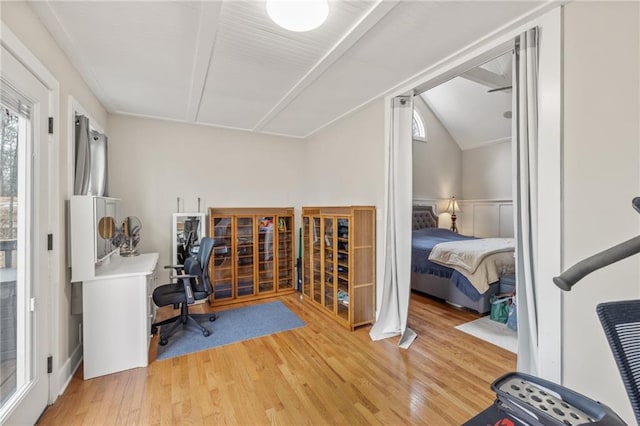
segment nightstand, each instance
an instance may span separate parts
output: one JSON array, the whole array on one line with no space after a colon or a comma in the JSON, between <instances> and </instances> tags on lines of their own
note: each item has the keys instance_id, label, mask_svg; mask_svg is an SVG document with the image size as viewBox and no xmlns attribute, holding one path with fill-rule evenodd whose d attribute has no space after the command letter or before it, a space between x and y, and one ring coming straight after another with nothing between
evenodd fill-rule
<instances>
[{"instance_id":1,"label":"nightstand","mask_svg":"<svg viewBox=\"0 0 640 426\"><path fill-rule=\"evenodd\" d=\"M499 283L499 288L498 293L510 293L515 292L516 286L516 281L515 274L506 274L500 276Z\"/></svg>"}]
</instances>

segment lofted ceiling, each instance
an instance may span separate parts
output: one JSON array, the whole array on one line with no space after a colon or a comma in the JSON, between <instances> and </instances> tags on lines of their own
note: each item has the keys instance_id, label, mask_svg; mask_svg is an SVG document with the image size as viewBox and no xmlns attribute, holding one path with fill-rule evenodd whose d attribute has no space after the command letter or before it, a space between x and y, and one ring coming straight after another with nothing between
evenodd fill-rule
<instances>
[{"instance_id":1,"label":"lofted ceiling","mask_svg":"<svg viewBox=\"0 0 640 426\"><path fill-rule=\"evenodd\" d=\"M328 19L319 29L302 33L294 33L276 26L267 15L264 1L31 1L31 6L109 112L166 119L305 138L328 124L392 90L399 84L499 28L539 8L543 1L331 1Z\"/></svg>"},{"instance_id":2,"label":"lofted ceiling","mask_svg":"<svg viewBox=\"0 0 640 426\"><path fill-rule=\"evenodd\" d=\"M512 106L512 53L507 53L495 59L448 81L421 94L422 98L462 150L468 150L493 143L511 140L512 128L511 112Z\"/></svg>"}]
</instances>

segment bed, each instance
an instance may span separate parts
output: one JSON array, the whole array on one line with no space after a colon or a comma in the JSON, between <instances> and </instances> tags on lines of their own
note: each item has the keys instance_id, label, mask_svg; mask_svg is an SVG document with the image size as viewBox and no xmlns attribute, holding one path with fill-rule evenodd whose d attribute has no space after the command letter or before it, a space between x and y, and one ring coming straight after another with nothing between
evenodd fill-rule
<instances>
[{"instance_id":1,"label":"bed","mask_svg":"<svg viewBox=\"0 0 640 426\"><path fill-rule=\"evenodd\" d=\"M498 292L499 273L512 273L514 268L513 251L505 241L496 241L505 239L479 239L454 233L446 229L438 228L438 219L431 206L414 206L413 210L412 257L411 289L442 299L454 305L468 308L482 314L490 311L490 297ZM504 245L496 252L486 256L481 262L477 261L478 269L472 274L463 268L443 266L448 262L440 263L441 257L436 256L439 260L429 260L429 256L437 255L447 251L442 247L455 247L454 241L466 241L475 240L465 244L470 245L482 245L486 243L499 243ZM434 253L434 247L440 245ZM459 256L451 256L455 260ZM471 284L472 280L476 285Z\"/></svg>"}]
</instances>

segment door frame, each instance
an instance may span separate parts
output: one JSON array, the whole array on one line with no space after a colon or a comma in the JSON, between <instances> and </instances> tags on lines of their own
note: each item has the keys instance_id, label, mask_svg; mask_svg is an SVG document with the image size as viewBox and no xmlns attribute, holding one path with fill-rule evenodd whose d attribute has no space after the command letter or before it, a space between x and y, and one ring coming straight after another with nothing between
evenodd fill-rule
<instances>
[{"instance_id":1,"label":"door frame","mask_svg":"<svg viewBox=\"0 0 640 426\"><path fill-rule=\"evenodd\" d=\"M535 273L538 284L536 302L538 309L538 376L562 384L562 291L552 284L552 278L563 271L562 248L562 28L562 7L567 1L556 3L545 3L533 12L512 22L486 37L475 42L444 59L427 70L390 90L385 97L385 153L388 149L391 127L390 119L392 98L409 93L420 93L439 85L512 49L514 39L523 32L535 26L543 28L544 35L540 47L539 92L539 170L545 170L539 175L538 188L545 188L544 192L538 194L538 264Z\"/></svg>"},{"instance_id":2,"label":"door frame","mask_svg":"<svg viewBox=\"0 0 640 426\"><path fill-rule=\"evenodd\" d=\"M53 370L49 382L49 404L52 404L60 393L60 387L57 381L57 366L60 360L59 335L59 309L61 273L65 272L61 266L61 245L64 233L64 223L60 222L63 205L60 195L59 177L60 173L60 117L59 110L60 88L59 82L31 51L26 47L4 22L0 22L0 44L17 58L49 91L49 110L53 120L53 134L49 134L49 188L48 201L50 208L48 224L48 232L54 235L54 242L53 250L49 252L49 267L50 279L48 296L51 300L38 302L43 303L49 302L50 308L47 320L49 337L47 350L53 357Z\"/></svg>"}]
</instances>

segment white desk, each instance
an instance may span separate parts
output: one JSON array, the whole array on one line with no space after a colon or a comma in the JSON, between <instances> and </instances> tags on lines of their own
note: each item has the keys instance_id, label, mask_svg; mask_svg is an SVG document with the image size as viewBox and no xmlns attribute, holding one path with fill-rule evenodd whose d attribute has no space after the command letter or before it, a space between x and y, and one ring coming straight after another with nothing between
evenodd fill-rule
<instances>
[{"instance_id":1,"label":"white desk","mask_svg":"<svg viewBox=\"0 0 640 426\"><path fill-rule=\"evenodd\" d=\"M95 278L83 281L82 287L83 299L83 343L84 379L87 379L132 368L147 366L149 345L151 339L150 328L155 316L155 306L151 297L156 284L156 267L158 259L158 253L150 253L132 257L122 257L116 254L106 263L96 268Z\"/></svg>"}]
</instances>

